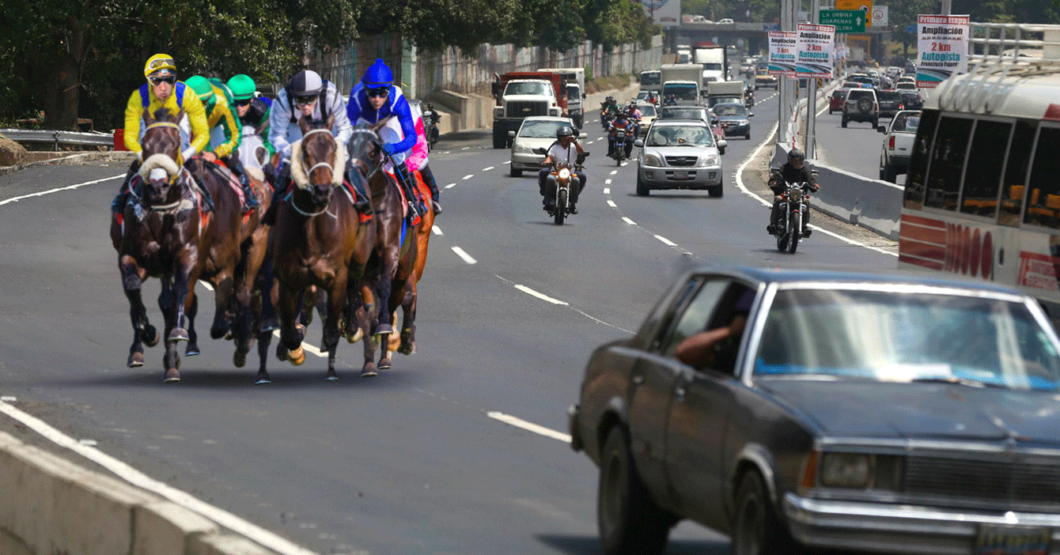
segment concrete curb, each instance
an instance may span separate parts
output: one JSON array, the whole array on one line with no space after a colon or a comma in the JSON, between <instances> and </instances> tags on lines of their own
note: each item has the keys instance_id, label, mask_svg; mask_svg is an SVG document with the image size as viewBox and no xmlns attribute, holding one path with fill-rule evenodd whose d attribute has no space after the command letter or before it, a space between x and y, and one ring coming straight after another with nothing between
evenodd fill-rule
<instances>
[{"instance_id":1,"label":"concrete curb","mask_svg":"<svg viewBox=\"0 0 1060 555\"><path fill-rule=\"evenodd\" d=\"M0 167L0 175L4 175L32 167L51 165L74 165L104 161L122 161L129 162L135 157L134 153L126 151L107 151L105 152L88 152L72 154L58 158L9 166Z\"/></svg>"},{"instance_id":2,"label":"concrete curb","mask_svg":"<svg viewBox=\"0 0 1060 555\"><path fill-rule=\"evenodd\" d=\"M275 555L275 553L187 509L107 475L87 470L61 457L22 442L7 433L0 432L0 553L7 555L50 555L59 553L86 555Z\"/></svg>"}]
</instances>

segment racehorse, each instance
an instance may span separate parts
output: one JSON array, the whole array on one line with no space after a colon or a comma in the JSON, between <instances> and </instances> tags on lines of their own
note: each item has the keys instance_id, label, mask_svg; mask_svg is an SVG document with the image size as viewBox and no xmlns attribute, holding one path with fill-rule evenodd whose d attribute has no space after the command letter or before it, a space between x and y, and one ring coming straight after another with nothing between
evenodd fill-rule
<instances>
[{"instance_id":1,"label":"racehorse","mask_svg":"<svg viewBox=\"0 0 1060 555\"><path fill-rule=\"evenodd\" d=\"M270 248L274 274L278 285L278 307L281 321L281 336L276 355L297 365L304 363L305 353L301 345L305 328L297 322L305 290L314 284L327 293L327 306L323 326L323 347L329 352L327 379L338 379L334 367L339 335L338 321L346 302L348 288L356 291L376 242L376 226L361 220L352 200L341 191L346 155L331 135L333 116L324 122L310 120L303 116L299 121L303 138L292 146L291 176L295 184L288 200L279 207L270 240ZM258 375L258 383L267 383L269 378L263 364Z\"/></svg>"},{"instance_id":2,"label":"racehorse","mask_svg":"<svg viewBox=\"0 0 1060 555\"><path fill-rule=\"evenodd\" d=\"M163 362L165 382L179 382L179 355L176 350L176 343L189 340L188 332L184 328L186 314L194 298L190 292L200 270L202 204L189 173L178 165L181 142L178 124L183 114L172 115L160 108L153 116L145 114L145 132L141 142L143 162L136 178L141 184L140 188L132 187L132 199L111 222L111 236L118 253L118 264L125 293L129 301L134 337L127 364L130 368L144 365L143 343L153 347L160 339L156 329L149 323L142 297L142 282L149 277L158 277L162 282L162 291L158 302L165 319L166 352Z\"/></svg>"}]
</instances>

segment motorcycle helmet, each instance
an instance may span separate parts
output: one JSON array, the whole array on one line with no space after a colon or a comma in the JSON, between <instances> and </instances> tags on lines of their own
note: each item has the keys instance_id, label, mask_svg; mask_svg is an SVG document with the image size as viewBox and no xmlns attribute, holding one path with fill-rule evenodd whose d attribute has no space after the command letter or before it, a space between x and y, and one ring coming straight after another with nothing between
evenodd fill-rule
<instances>
[{"instance_id":1,"label":"motorcycle helmet","mask_svg":"<svg viewBox=\"0 0 1060 555\"><path fill-rule=\"evenodd\" d=\"M433 105L431 102L427 102L426 107L427 110L429 111L433 111Z\"/></svg>"},{"instance_id":2,"label":"motorcycle helmet","mask_svg":"<svg viewBox=\"0 0 1060 555\"><path fill-rule=\"evenodd\" d=\"M570 137L574 136L574 130L569 126L565 125L558 128L556 134L557 140L563 137Z\"/></svg>"},{"instance_id":3,"label":"motorcycle helmet","mask_svg":"<svg viewBox=\"0 0 1060 555\"><path fill-rule=\"evenodd\" d=\"M805 154L799 148L794 148L788 152L788 162L794 165L797 159L799 166L805 162Z\"/></svg>"}]
</instances>

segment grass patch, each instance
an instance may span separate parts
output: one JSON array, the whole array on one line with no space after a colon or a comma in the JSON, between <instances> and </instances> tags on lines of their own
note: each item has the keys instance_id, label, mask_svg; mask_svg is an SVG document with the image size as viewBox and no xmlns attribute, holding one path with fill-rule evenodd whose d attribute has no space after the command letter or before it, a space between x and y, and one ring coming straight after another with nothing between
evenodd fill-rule
<instances>
[{"instance_id":1,"label":"grass patch","mask_svg":"<svg viewBox=\"0 0 1060 555\"><path fill-rule=\"evenodd\" d=\"M617 89L623 89L629 86L634 80L633 75L627 74L618 75L594 78L586 82L586 93L590 94Z\"/></svg>"}]
</instances>

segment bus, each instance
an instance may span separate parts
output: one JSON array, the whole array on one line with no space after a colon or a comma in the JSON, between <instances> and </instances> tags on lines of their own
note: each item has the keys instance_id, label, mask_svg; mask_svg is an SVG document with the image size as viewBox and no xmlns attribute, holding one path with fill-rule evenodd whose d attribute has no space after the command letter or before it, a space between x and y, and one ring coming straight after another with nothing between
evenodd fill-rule
<instances>
[{"instance_id":1,"label":"bus","mask_svg":"<svg viewBox=\"0 0 1060 555\"><path fill-rule=\"evenodd\" d=\"M1060 322L1060 25L970 24L969 73L950 77L936 88L925 103L910 162L904 194L899 239L899 267L947 272L1013 286L1039 299L1055 323Z\"/></svg>"}]
</instances>

